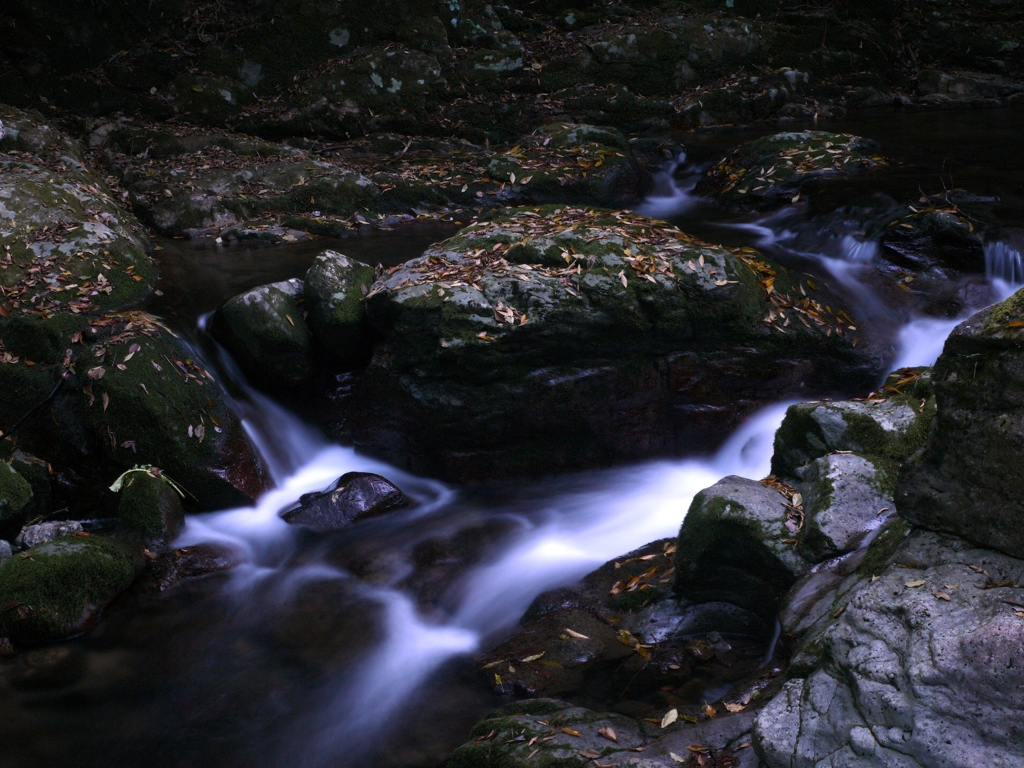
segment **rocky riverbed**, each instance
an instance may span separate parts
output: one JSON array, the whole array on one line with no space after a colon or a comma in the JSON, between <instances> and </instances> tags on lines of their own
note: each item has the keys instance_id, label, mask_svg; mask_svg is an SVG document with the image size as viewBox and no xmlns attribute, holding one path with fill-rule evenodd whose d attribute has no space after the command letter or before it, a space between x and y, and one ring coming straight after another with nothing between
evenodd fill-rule
<instances>
[{"instance_id":1,"label":"rocky riverbed","mask_svg":"<svg viewBox=\"0 0 1024 768\"><path fill-rule=\"evenodd\" d=\"M812 5L776 0L697 2L390 0L354 3L158 0L145 6L13 0L0 11L0 635L0 763L16 767L117 765L579 768L1017 765L1023 704L1016 668L1024 617L1018 499L1024 214L1019 137L1024 99L1021 9L1001 0Z\"/></svg>"}]
</instances>

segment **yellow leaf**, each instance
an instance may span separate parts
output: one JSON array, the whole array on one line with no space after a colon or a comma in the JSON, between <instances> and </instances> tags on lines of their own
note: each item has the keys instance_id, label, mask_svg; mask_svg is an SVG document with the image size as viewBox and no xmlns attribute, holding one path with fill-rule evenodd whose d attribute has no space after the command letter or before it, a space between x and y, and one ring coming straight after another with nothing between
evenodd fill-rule
<instances>
[{"instance_id":1,"label":"yellow leaf","mask_svg":"<svg viewBox=\"0 0 1024 768\"><path fill-rule=\"evenodd\" d=\"M737 713L742 711L746 708L742 704L732 703L726 703L725 708L731 713Z\"/></svg>"},{"instance_id":2,"label":"yellow leaf","mask_svg":"<svg viewBox=\"0 0 1024 768\"><path fill-rule=\"evenodd\" d=\"M545 655L545 652L541 652L541 653L529 656L522 659L522 663L527 663L539 660L541 658Z\"/></svg>"},{"instance_id":3,"label":"yellow leaf","mask_svg":"<svg viewBox=\"0 0 1024 768\"><path fill-rule=\"evenodd\" d=\"M673 708L666 713L662 719L660 725L661 728L666 728L670 725L678 720L679 714L677 709Z\"/></svg>"}]
</instances>

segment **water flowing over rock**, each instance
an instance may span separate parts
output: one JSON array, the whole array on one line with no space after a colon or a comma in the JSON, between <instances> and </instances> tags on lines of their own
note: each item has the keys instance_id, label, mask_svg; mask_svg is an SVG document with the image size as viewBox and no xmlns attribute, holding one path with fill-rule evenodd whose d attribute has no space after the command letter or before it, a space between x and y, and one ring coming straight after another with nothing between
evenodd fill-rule
<instances>
[{"instance_id":1,"label":"water flowing over rock","mask_svg":"<svg viewBox=\"0 0 1024 768\"><path fill-rule=\"evenodd\" d=\"M683 452L741 418L765 397L783 397L810 376L825 389L871 379L877 363L864 346L857 349L839 301L820 292L803 297L796 278L755 253L709 246L661 222L628 214L555 207L514 209L470 227L416 259L381 276L366 298L370 322L381 338L350 411L356 441L381 456L449 478L566 469ZM809 321L788 323L802 313Z\"/></svg>"},{"instance_id":2,"label":"water flowing over rock","mask_svg":"<svg viewBox=\"0 0 1024 768\"><path fill-rule=\"evenodd\" d=\"M284 513L283 518L289 523L306 527L318 532L334 531L364 519L380 516L409 505L410 501L396 486L386 479L376 474L359 472L351 472L342 476L327 490L320 493L302 495L297 508Z\"/></svg>"},{"instance_id":3,"label":"water flowing over rock","mask_svg":"<svg viewBox=\"0 0 1024 768\"><path fill-rule=\"evenodd\" d=\"M933 373L938 408L933 428L923 449L912 457L901 473L896 498L899 514L919 526L954 534L1018 557L1024 557L1024 531L1018 523L1024 508L1017 481L1024 470L1024 410L1021 397L1024 380L1021 371L1024 319L1024 296L1019 292L1003 303L982 311L958 326L951 334Z\"/></svg>"}]
</instances>

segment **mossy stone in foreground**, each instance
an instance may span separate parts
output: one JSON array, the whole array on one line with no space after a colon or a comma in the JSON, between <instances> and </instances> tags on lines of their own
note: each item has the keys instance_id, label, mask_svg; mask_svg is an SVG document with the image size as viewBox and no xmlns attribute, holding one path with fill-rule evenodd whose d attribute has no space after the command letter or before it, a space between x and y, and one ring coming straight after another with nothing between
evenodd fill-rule
<instances>
[{"instance_id":1,"label":"mossy stone in foreground","mask_svg":"<svg viewBox=\"0 0 1024 768\"><path fill-rule=\"evenodd\" d=\"M98 612L132 583L136 574L136 565L132 553L124 546L112 540L86 536L70 536L37 546L17 555L0 567L0 604L5 608L0 614L0 636L7 637L16 643L35 644L54 642L76 635L87 629Z\"/></svg>"},{"instance_id":2,"label":"mossy stone in foreground","mask_svg":"<svg viewBox=\"0 0 1024 768\"><path fill-rule=\"evenodd\" d=\"M127 539L157 546L169 544L184 527L184 514L178 493L164 480L145 471L132 471L125 476L120 494L118 534Z\"/></svg>"},{"instance_id":3,"label":"mossy stone in foreground","mask_svg":"<svg viewBox=\"0 0 1024 768\"><path fill-rule=\"evenodd\" d=\"M14 537L24 521L26 507L33 498L33 491L31 485L23 478L8 464L0 461L0 536Z\"/></svg>"}]
</instances>

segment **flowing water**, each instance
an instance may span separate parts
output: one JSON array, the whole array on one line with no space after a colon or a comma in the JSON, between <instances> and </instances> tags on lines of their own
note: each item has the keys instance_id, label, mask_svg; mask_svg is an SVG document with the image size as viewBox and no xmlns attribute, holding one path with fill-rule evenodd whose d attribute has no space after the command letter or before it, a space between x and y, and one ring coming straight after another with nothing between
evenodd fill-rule
<instances>
[{"instance_id":1,"label":"flowing water","mask_svg":"<svg viewBox=\"0 0 1024 768\"><path fill-rule=\"evenodd\" d=\"M178 546L213 543L234 553L239 565L225 574L185 584L165 594L135 593L113 604L95 631L62 647L18 657L0 689L0 751L11 768L50 766L324 767L329 766L436 767L496 700L475 675L471 655L506 637L535 597L549 588L572 583L601 564L648 542L675 535L694 494L730 473L756 479L768 475L773 437L787 406L782 402L758 412L710 457L661 461L562 477L459 488L402 472L329 441L289 411L246 386L237 370L206 340L253 441L267 460L276 486L253 506L190 517ZM702 162L698 146L695 159L681 158L665 170L641 212L671 219L712 241L757 245L793 266L830 278L866 319L890 333L892 366L930 364L960 317L920 315L913 305L893 305L872 280L879 249L869 238L823 232L815 248L787 227L800 208L760 219L714 212L691 192ZM256 284L300 275L324 242L309 245L206 251L165 244L162 310L202 342L201 318L231 294ZM278 515L306 492L319 490L349 470L384 473L416 502L412 508L356 524L339 535L315 536L285 524ZM1024 278L1020 240L1012 233L986 243L986 276L978 276L977 307L1009 294ZM338 247L364 260L394 263L419 253L439 232L338 243ZM986 155L968 166L978 194L1006 194L1009 224L1023 228L1004 168ZM921 151L888 123L877 131L888 152L906 151L919 165ZM422 556L431 546L460 541L462 558L438 568ZM880 182L899 186L928 175L917 166ZM939 156L951 139L942 132L933 137ZM950 172L932 157L928 174ZM926 125L914 123L918 142Z\"/></svg>"}]
</instances>

